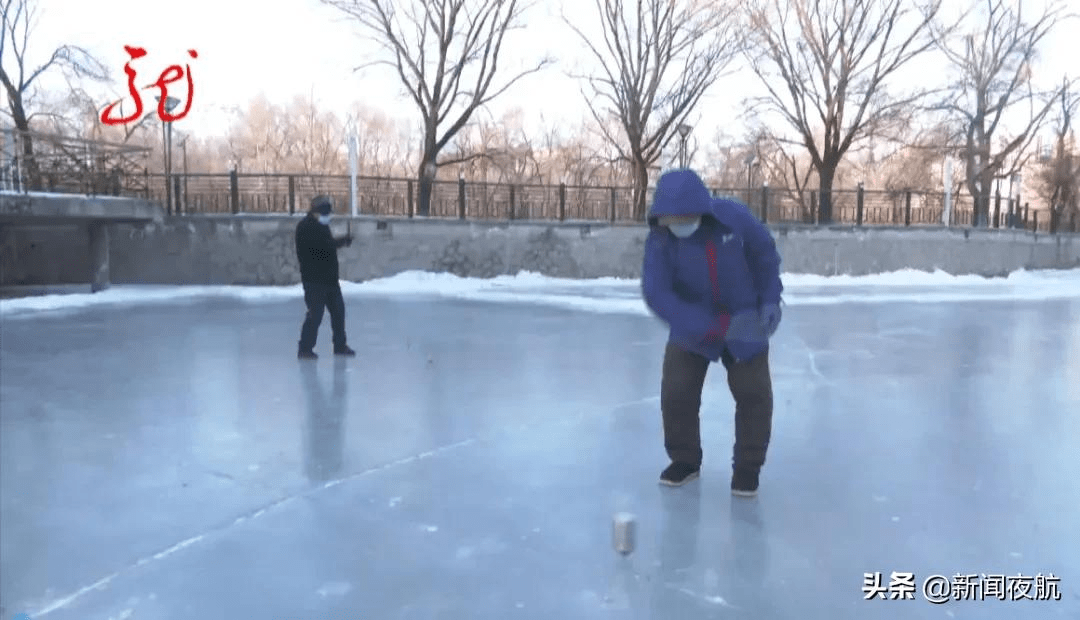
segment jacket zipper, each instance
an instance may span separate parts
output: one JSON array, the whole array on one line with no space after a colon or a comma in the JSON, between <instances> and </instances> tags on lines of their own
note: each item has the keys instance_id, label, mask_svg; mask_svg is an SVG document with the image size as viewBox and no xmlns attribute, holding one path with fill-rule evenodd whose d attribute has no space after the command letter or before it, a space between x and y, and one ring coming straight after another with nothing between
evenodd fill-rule
<instances>
[{"instance_id":1,"label":"jacket zipper","mask_svg":"<svg viewBox=\"0 0 1080 620\"><path fill-rule=\"evenodd\" d=\"M717 257L715 244L713 239L706 240L706 254L708 263L712 294L714 305L723 314L728 314L727 310L721 300L718 276ZM718 326L714 326L706 335L706 339L719 338L720 335Z\"/></svg>"}]
</instances>

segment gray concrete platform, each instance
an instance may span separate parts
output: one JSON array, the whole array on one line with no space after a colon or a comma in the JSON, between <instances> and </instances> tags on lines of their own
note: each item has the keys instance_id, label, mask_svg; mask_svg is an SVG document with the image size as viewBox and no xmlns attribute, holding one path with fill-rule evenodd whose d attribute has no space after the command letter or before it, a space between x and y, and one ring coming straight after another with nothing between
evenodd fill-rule
<instances>
[{"instance_id":1,"label":"gray concrete platform","mask_svg":"<svg viewBox=\"0 0 1080 620\"><path fill-rule=\"evenodd\" d=\"M4 190L0 192L0 225L64 225L76 223L105 223L109 224L163 222L164 210L160 205L145 199L102 195L65 194L42 192L20 192Z\"/></svg>"},{"instance_id":2,"label":"gray concrete platform","mask_svg":"<svg viewBox=\"0 0 1080 620\"><path fill-rule=\"evenodd\" d=\"M656 479L665 463L657 398L665 330L651 317L583 313L546 306L349 294L348 324L357 359L330 359L328 324L320 334L317 363L294 359L303 305L296 299L254 304L223 298L139 305L88 307L71 313L4 318L0 356L0 619L24 612L35 620L326 619L698 618L795 619L1076 619L1080 612L1080 297L1042 301L970 300L951 303L860 303L789 306L772 352L776 406L774 440L757 499L733 499L728 490L733 408L720 367L713 366L704 399L705 468L701 479L681 489L660 488ZM1054 575L1060 600L972 600L930 604L921 589L928 576L959 574L1026 576ZM914 600L864 600L864 574L913 573ZM624 560L611 549L611 518L620 509L638 515L638 549Z\"/></svg>"}]
</instances>

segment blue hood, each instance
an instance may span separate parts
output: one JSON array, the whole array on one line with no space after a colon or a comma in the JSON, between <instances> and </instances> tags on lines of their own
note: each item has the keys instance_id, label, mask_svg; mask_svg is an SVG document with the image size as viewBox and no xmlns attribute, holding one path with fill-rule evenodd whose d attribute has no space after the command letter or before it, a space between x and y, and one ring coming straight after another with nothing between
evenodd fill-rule
<instances>
[{"instance_id":1,"label":"blue hood","mask_svg":"<svg viewBox=\"0 0 1080 620\"><path fill-rule=\"evenodd\" d=\"M657 218L661 216L682 216L709 215L716 218L716 213L713 206L713 198L701 178L693 171L686 168L667 172L660 177L656 186L653 203L649 213L649 224L657 225Z\"/></svg>"}]
</instances>

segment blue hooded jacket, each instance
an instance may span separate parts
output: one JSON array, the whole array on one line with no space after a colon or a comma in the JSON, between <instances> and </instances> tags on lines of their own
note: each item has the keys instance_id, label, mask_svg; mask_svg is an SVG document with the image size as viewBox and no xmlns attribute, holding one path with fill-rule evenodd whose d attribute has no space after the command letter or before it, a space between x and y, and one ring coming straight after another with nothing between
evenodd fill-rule
<instances>
[{"instance_id":1,"label":"blue hooded jacket","mask_svg":"<svg viewBox=\"0 0 1080 620\"><path fill-rule=\"evenodd\" d=\"M780 276L780 258L770 231L742 204L734 200L713 198L699 176L691 170L675 170L665 174L659 179L649 217L650 231L646 240L642 284L645 302L653 312L670 326L670 341L688 351L698 353L714 362L719 360L725 348L736 361L745 361L768 349L768 337L760 323L760 306L770 303L780 304L783 288ZM691 216L702 215L700 227L689 237L680 239L657 221L660 216Z\"/></svg>"}]
</instances>

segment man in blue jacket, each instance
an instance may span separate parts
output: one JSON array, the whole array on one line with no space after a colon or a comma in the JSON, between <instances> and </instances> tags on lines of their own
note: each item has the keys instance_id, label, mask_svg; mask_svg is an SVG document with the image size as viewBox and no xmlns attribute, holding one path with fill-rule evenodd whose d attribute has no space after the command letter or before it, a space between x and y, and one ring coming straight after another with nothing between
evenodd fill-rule
<instances>
[{"instance_id":1,"label":"man in blue jacket","mask_svg":"<svg viewBox=\"0 0 1080 620\"><path fill-rule=\"evenodd\" d=\"M738 496L755 496L771 433L772 413L772 389L768 358L769 341L781 319L780 302L783 289L779 272L780 258L769 230L743 205L733 200L714 199L699 176L691 170L669 171L659 179L649 217L650 230L646 242L642 282L644 299L651 310L671 327L662 369L661 402L665 447L672 463L661 473L661 483L677 487L698 477L702 461L699 408L706 372L711 362L722 362L727 371L728 384L736 405L731 491Z\"/></svg>"}]
</instances>

